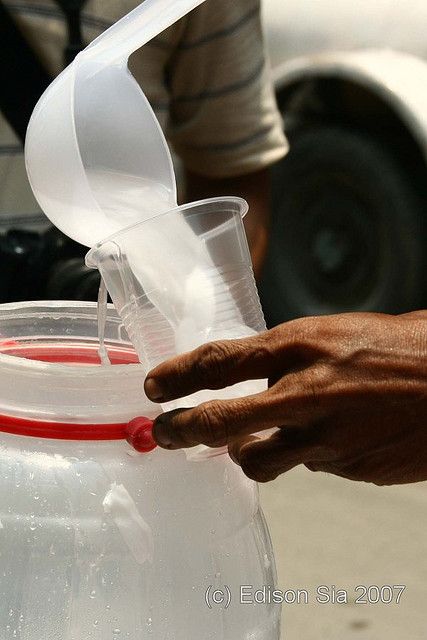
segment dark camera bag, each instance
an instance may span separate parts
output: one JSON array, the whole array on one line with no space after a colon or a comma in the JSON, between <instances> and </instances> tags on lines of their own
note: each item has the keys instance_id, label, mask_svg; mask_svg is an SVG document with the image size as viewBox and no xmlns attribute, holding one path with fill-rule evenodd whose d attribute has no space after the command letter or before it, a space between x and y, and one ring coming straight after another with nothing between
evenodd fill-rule
<instances>
[{"instance_id":1,"label":"dark camera bag","mask_svg":"<svg viewBox=\"0 0 427 640\"><path fill-rule=\"evenodd\" d=\"M0 236L0 302L49 298L66 299L95 299L99 279L96 273L87 269L84 264L85 248L69 239L53 227L41 233L15 228L12 223L6 234ZM29 119L36 103L52 79L19 29L4 3L0 1L0 41L2 45L0 60L0 110L23 144ZM64 50L64 65L69 64L84 46L81 31L81 11L86 0L56 0L67 21L68 41Z\"/></svg>"}]
</instances>

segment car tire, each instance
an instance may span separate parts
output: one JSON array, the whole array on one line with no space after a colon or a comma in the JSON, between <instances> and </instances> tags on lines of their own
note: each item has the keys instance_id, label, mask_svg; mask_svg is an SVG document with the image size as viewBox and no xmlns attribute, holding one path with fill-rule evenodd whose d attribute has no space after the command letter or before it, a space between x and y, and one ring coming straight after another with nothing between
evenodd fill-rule
<instances>
[{"instance_id":1,"label":"car tire","mask_svg":"<svg viewBox=\"0 0 427 640\"><path fill-rule=\"evenodd\" d=\"M412 180L410 168L401 166L397 152L369 134L336 126L319 125L299 132L290 138L291 146L289 154L274 168L273 191L273 216L269 251L261 287L261 295L268 322L271 326L296 317L352 311L375 311L396 313L417 308L423 301L425 293L426 209L423 203L425 196Z\"/></svg>"}]
</instances>

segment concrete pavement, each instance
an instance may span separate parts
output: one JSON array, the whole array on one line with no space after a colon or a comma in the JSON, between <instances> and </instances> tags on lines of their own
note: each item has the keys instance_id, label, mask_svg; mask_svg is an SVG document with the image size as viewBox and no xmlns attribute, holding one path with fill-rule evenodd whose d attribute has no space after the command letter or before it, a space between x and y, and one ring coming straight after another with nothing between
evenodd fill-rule
<instances>
[{"instance_id":1,"label":"concrete pavement","mask_svg":"<svg viewBox=\"0 0 427 640\"><path fill-rule=\"evenodd\" d=\"M308 592L308 603L295 604L283 605L283 640L427 640L427 483L381 488L361 483L355 483L319 473L313 474L301 467L260 488L262 504L270 529L275 550L278 573L278 586L282 591L304 589ZM392 585L407 585L399 604L355 604L354 599L360 595L364 599L362 589L355 593L357 585L375 586ZM348 604L317 603L317 590L320 585L327 585L329 597L333 594L332 585L348 595ZM369 593L374 601L378 592L374 589ZM382 594L388 597L388 589Z\"/></svg>"}]
</instances>

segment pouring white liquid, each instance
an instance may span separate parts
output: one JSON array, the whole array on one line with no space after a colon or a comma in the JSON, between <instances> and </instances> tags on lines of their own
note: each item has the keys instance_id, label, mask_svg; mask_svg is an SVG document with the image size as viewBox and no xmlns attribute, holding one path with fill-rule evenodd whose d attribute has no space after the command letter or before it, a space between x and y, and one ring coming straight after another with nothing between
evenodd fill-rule
<instances>
[{"instance_id":1,"label":"pouring white liquid","mask_svg":"<svg viewBox=\"0 0 427 640\"><path fill-rule=\"evenodd\" d=\"M109 358L108 352L105 346L105 330L107 315L107 301L108 293L103 279L101 278L98 295L97 310L98 337L99 343L98 352L101 364L102 365L111 365L111 362Z\"/></svg>"}]
</instances>

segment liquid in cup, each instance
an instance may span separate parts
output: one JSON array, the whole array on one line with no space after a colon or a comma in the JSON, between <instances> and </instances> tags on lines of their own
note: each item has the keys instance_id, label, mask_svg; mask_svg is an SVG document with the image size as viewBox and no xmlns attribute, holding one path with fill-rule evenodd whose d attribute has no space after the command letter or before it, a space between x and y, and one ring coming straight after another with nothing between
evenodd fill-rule
<instances>
[{"instance_id":1,"label":"liquid in cup","mask_svg":"<svg viewBox=\"0 0 427 640\"><path fill-rule=\"evenodd\" d=\"M206 200L180 207L122 231L95 246L86 257L86 265L98 268L119 314L141 360L149 370L164 360L213 340L238 338L256 334L266 328L252 270L252 265L242 220L248 205L239 198L228 197Z\"/></svg>"}]
</instances>

